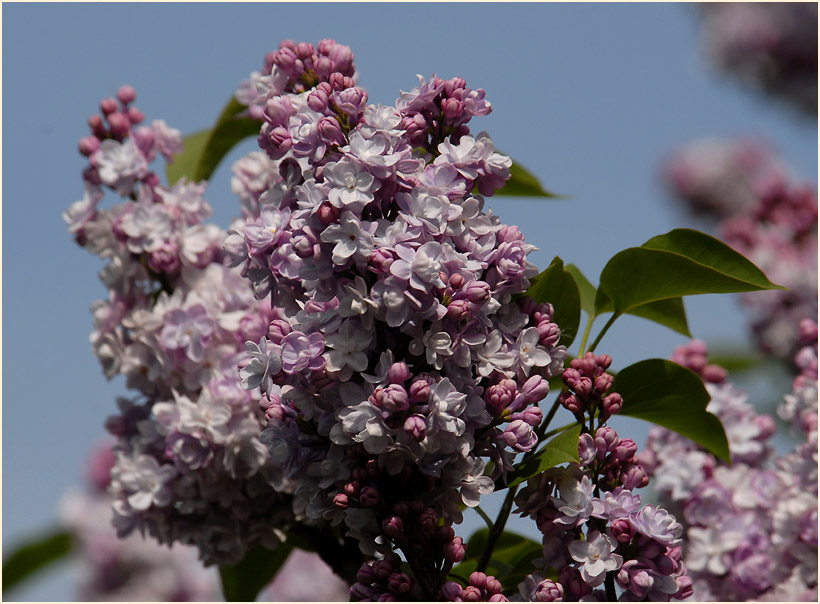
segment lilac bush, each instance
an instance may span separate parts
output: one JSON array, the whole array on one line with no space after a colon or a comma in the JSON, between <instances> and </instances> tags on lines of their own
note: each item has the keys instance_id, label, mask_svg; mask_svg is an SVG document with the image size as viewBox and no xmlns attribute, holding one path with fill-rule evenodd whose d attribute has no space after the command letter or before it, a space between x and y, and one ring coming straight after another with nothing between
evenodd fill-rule
<instances>
[{"instance_id":1,"label":"lilac bush","mask_svg":"<svg viewBox=\"0 0 820 604\"><path fill-rule=\"evenodd\" d=\"M613 256L596 287L558 257L540 274L521 231L485 209L487 197L528 177L525 170L497 151L488 133L472 131L472 120L493 111L484 91L459 78L423 77L391 105L370 104L348 47L327 38L315 44L284 41L239 88L206 138L186 137L158 119L147 126L129 86L102 102L78 148L87 159L84 196L63 214L77 243L107 262L100 274L109 296L93 305L92 345L107 378L123 374L133 397L118 399L119 412L105 423L116 442L109 488L118 535L145 534L162 544L194 546L204 565L219 565L224 593L230 600L254 598L296 548L314 550L348 587L352 600L529 601L681 600L698 592L688 567L722 569L720 556L703 557L691 543L714 546L713 537L681 515L639 493L655 474L659 491L678 475L677 499L685 498L731 450L736 460L760 463L768 455L771 424L743 413L725 416L726 430L705 405L708 395L688 356L674 363L657 359L615 371L612 356L593 351L617 317L637 313L688 335L682 295L777 289L753 264L716 239L681 228ZM619 412L673 427L669 440L691 437L698 443L680 451L705 460L698 470L688 460L660 473L654 444L645 452L606 423ZM225 230L208 222L207 179L231 143L256 135L259 148L234 163L231 189L239 198L239 215ZM804 388L790 397L783 414L811 426L811 393ZM541 536L539 542L504 530L511 512L533 519ZM489 525L468 539L455 533L467 509L474 509ZM494 522L479 505L495 491L507 493ZM674 397L691 397L697 430L681 418ZM583 310L588 320L576 354L570 352ZM610 312L610 319L590 341L596 317ZM122 200L106 210L100 203L112 191ZM167 185L154 169L158 161L166 163ZM791 215L805 216L798 193ZM814 425L816 436L816 360L814 356ZM755 574L756 557L739 573ZM785 215L769 203L773 222ZM553 428L559 412L570 424ZM707 381L721 371L699 371ZM648 396L643 381L656 380Z\"/></svg>"}]
</instances>

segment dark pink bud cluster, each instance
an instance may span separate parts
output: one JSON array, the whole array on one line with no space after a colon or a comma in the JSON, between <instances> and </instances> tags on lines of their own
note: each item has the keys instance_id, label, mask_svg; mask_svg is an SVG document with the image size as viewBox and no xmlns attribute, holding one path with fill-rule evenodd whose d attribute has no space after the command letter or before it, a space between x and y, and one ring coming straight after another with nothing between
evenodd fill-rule
<instances>
[{"instance_id":1,"label":"dark pink bud cluster","mask_svg":"<svg viewBox=\"0 0 820 604\"><path fill-rule=\"evenodd\" d=\"M136 98L136 93L133 87L125 85L118 90L117 99L111 98L103 99L100 104L101 115L94 115L87 120L92 134L79 140L79 152L86 156L91 156L99 147L101 141L110 138L121 142L125 139L131 127L140 123L144 120L144 114L131 104Z\"/></svg>"},{"instance_id":2,"label":"dark pink bud cluster","mask_svg":"<svg viewBox=\"0 0 820 604\"><path fill-rule=\"evenodd\" d=\"M588 351L584 356L571 360L571 367L564 371L562 378L568 390L564 391L559 398L561 404L579 418L583 417L584 413L598 411L599 420L603 422L613 415L619 412L622 407L622 397L617 393L608 393L614 379L611 374L606 373L606 369L611 365L612 360L609 355L597 355Z\"/></svg>"},{"instance_id":3,"label":"dark pink bud cluster","mask_svg":"<svg viewBox=\"0 0 820 604\"><path fill-rule=\"evenodd\" d=\"M492 108L489 102L484 99L485 93L483 89L473 90L466 87L466 81L458 77L446 80L434 76L411 93L403 95L400 104L406 96L404 104L400 107L402 116L401 128L407 132L411 145L434 151L441 142L448 140L457 143L461 136L469 134L469 128L465 125L475 116L484 116L489 114Z\"/></svg>"},{"instance_id":4,"label":"dark pink bud cluster","mask_svg":"<svg viewBox=\"0 0 820 604\"><path fill-rule=\"evenodd\" d=\"M674 578L678 591L667 595L672 599L683 600L693 595L692 578L686 573L681 561L681 547L668 547L648 537L642 535L630 545L635 551L634 558L624 562L616 576L618 585L628 592L630 599L637 601L644 600L663 578L667 577Z\"/></svg>"},{"instance_id":5,"label":"dark pink bud cluster","mask_svg":"<svg viewBox=\"0 0 820 604\"><path fill-rule=\"evenodd\" d=\"M338 43L332 39L322 39L315 45L305 42L297 43L291 40L282 41L278 50L271 53L266 57L266 73L286 78L287 82L284 86L284 91L296 93L300 93L315 87L321 82L337 81L351 78L355 75L354 56L349 47Z\"/></svg>"},{"instance_id":6,"label":"dark pink bud cluster","mask_svg":"<svg viewBox=\"0 0 820 604\"><path fill-rule=\"evenodd\" d=\"M401 560L397 554L390 554L383 559L365 563L359 570L357 574L357 582L350 587L351 601L401 601L418 598L415 581L401 570Z\"/></svg>"},{"instance_id":7,"label":"dark pink bud cluster","mask_svg":"<svg viewBox=\"0 0 820 604\"><path fill-rule=\"evenodd\" d=\"M587 433L582 434L579 440L579 457L582 465L586 467L593 467L595 476L600 476L599 484L604 490L609 491L619 486L629 490L641 488L648 485L649 477L637 458L637 444L631 439L619 437L616 431L605 425L597 430L594 437Z\"/></svg>"},{"instance_id":8,"label":"dark pink bud cluster","mask_svg":"<svg viewBox=\"0 0 820 604\"><path fill-rule=\"evenodd\" d=\"M689 369L698 374L705 382L717 384L724 382L727 376L726 370L718 365L712 364L708 364L707 358L708 352L706 344L699 340L692 340L689 344L676 348L672 356L672 361Z\"/></svg>"},{"instance_id":9,"label":"dark pink bud cluster","mask_svg":"<svg viewBox=\"0 0 820 604\"><path fill-rule=\"evenodd\" d=\"M467 586L463 587L455 582L449 581L443 585L441 592L441 601L484 602L500 602L509 601L507 597L502 594L502 584L493 576L489 576L482 572L477 571L470 575Z\"/></svg>"}]
</instances>

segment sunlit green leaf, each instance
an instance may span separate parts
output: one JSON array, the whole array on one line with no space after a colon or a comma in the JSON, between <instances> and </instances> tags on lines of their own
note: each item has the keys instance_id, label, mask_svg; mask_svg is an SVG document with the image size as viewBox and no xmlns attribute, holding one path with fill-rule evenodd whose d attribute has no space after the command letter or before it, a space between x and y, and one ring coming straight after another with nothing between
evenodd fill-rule
<instances>
[{"instance_id":1,"label":"sunlit green leaf","mask_svg":"<svg viewBox=\"0 0 820 604\"><path fill-rule=\"evenodd\" d=\"M611 390L623 396L623 406L620 415L638 418L663 426L694 441L723 460L730 461L729 445L723 426L716 416L706 411L710 396L699 376L690 370L666 359L647 359L620 370L615 377Z\"/></svg>"},{"instance_id":2,"label":"sunlit green leaf","mask_svg":"<svg viewBox=\"0 0 820 604\"><path fill-rule=\"evenodd\" d=\"M510 171L510 178L506 182L504 187L494 193L497 195L529 197L541 197L561 199L566 197L556 194L544 189L536 177L529 171L517 162L513 161Z\"/></svg>"},{"instance_id":3,"label":"sunlit green leaf","mask_svg":"<svg viewBox=\"0 0 820 604\"><path fill-rule=\"evenodd\" d=\"M39 571L67 556L72 548L72 537L71 533L58 529L31 538L11 549L11 553L4 557L2 569L2 588L4 599L8 600L8 592L27 578Z\"/></svg>"},{"instance_id":4,"label":"sunlit green leaf","mask_svg":"<svg viewBox=\"0 0 820 604\"><path fill-rule=\"evenodd\" d=\"M246 108L232 97L225 107L213 128L200 131L184 137L184 151L174 156L174 161L166 166L166 176L171 186L184 176L190 181L208 180L221 161L238 143L247 138L258 135L261 127L261 122L241 115Z\"/></svg>"},{"instance_id":5,"label":"sunlit green leaf","mask_svg":"<svg viewBox=\"0 0 820 604\"><path fill-rule=\"evenodd\" d=\"M580 299L577 285L572 275L564 269L562 260L556 256L550 266L534 278L531 286L525 295L532 297L538 303L549 303L553 305L554 311L553 321L561 328L561 335L560 344L569 346L577 334L580 321Z\"/></svg>"},{"instance_id":6,"label":"sunlit green leaf","mask_svg":"<svg viewBox=\"0 0 820 604\"><path fill-rule=\"evenodd\" d=\"M290 543L280 543L275 550L269 550L261 546L257 546L248 551L242 561L235 565L221 565L219 569L223 593L226 601L255 601L259 593L275 576L287 559L293 548Z\"/></svg>"},{"instance_id":7,"label":"sunlit green leaf","mask_svg":"<svg viewBox=\"0 0 820 604\"><path fill-rule=\"evenodd\" d=\"M565 271L571 274L575 280L580 296L580 300L581 308L586 312L588 316L595 316L595 306L596 288L591 283L575 265L570 264L565 266Z\"/></svg>"},{"instance_id":8,"label":"sunlit green leaf","mask_svg":"<svg viewBox=\"0 0 820 604\"><path fill-rule=\"evenodd\" d=\"M607 296L596 299L596 309L599 313L610 299L615 313L621 314L648 303L691 295L715 293L731 293L781 288L769 281L757 267L741 255L715 238L690 229L677 229L665 235L655 237L639 248L630 248L616 254L603 269L600 279L600 290Z\"/></svg>"},{"instance_id":9,"label":"sunlit green leaf","mask_svg":"<svg viewBox=\"0 0 820 604\"><path fill-rule=\"evenodd\" d=\"M577 425L556 436L534 455L518 466L514 472L509 476L508 486L512 487L521 484L534 476L563 463L578 462L578 446L581 426Z\"/></svg>"}]
</instances>

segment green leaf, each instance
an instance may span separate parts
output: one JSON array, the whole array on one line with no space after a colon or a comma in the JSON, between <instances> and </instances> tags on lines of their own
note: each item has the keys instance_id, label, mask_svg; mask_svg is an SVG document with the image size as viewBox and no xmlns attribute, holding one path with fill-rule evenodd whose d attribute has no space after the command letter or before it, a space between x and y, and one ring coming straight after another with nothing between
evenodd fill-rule
<instances>
[{"instance_id":1,"label":"green leaf","mask_svg":"<svg viewBox=\"0 0 820 604\"><path fill-rule=\"evenodd\" d=\"M169 184L173 185L184 176L190 181L208 180L222 159L229 153L232 148L246 138L258 135L261 128L261 121L239 116L246 108L232 97L225 107L213 128L200 131L183 138L184 148L183 152L174 156L174 162L166 165L166 174Z\"/></svg>"},{"instance_id":2,"label":"green leaf","mask_svg":"<svg viewBox=\"0 0 820 604\"><path fill-rule=\"evenodd\" d=\"M565 267L565 271L571 274L575 280L580 296L580 302L582 310L586 312L588 316L596 316L595 308L596 288L591 283L575 265L570 264Z\"/></svg>"},{"instance_id":3,"label":"green leaf","mask_svg":"<svg viewBox=\"0 0 820 604\"><path fill-rule=\"evenodd\" d=\"M611 391L620 393L623 399L623 406L620 415L638 418L667 428L692 440L725 461L730 462L730 451L724 428L716 416L706 411L710 396L699 376L690 370L666 359L648 359L632 365L618 372L614 379Z\"/></svg>"},{"instance_id":4,"label":"green leaf","mask_svg":"<svg viewBox=\"0 0 820 604\"><path fill-rule=\"evenodd\" d=\"M760 270L743 256L713 237L690 229L676 229L665 235L655 237L639 248L630 248L616 254L603 269L600 279L600 291L607 296L596 299L596 310L601 311L610 299L615 313L619 315L645 304L690 295L717 293L731 293L782 288L770 282Z\"/></svg>"},{"instance_id":5,"label":"green leaf","mask_svg":"<svg viewBox=\"0 0 820 604\"><path fill-rule=\"evenodd\" d=\"M529 171L518 163L513 161L510 171L510 177L506 182L503 188L496 191L496 195L531 197L542 197L560 199L566 198L564 196L556 194L544 189L536 177Z\"/></svg>"},{"instance_id":6,"label":"green leaf","mask_svg":"<svg viewBox=\"0 0 820 604\"><path fill-rule=\"evenodd\" d=\"M641 317L655 322L670 328L678 333L691 338L692 334L689 330L687 317L682 297L657 300L643 304L630 309L625 314ZM599 289L596 296L596 306L599 314L614 311L614 305L607 295Z\"/></svg>"},{"instance_id":7,"label":"green leaf","mask_svg":"<svg viewBox=\"0 0 820 604\"><path fill-rule=\"evenodd\" d=\"M69 554L72 548L72 533L58 529L53 530L30 539L14 548L8 556L4 556L4 560L2 568L2 595L7 596L9 591L30 576L63 558Z\"/></svg>"},{"instance_id":8,"label":"green leaf","mask_svg":"<svg viewBox=\"0 0 820 604\"><path fill-rule=\"evenodd\" d=\"M223 593L226 601L255 601L259 593L275 576L287 559L293 548L290 543L286 542L278 545L275 550L269 550L261 546L257 546L249 550L241 561L235 565L221 565L219 569Z\"/></svg>"},{"instance_id":9,"label":"green leaf","mask_svg":"<svg viewBox=\"0 0 820 604\"><path fill-rule=\"evenodd\" d=\"M553 321L561 327L561 336L560 343L569 347L577 334L580 321L580 297L577 285L572 274L565 270L561 258L556 256L548 268L534 278L531 286L525 294L531 297L538 303L549 303L553 305L554 311Z\"/></svg>"},{"instance_id":10,"label":"green leaf","mask_svg":"<svg viewBox=\"0 0 820 604\"><path fill-rule=\"evenodd\" d=\"M556 436L534 455L518 466L516 470L509 476L508 487L516 486L528 480L532 477L560 464L579 461L578 452L578 447L581 425L579 424Z\"/></svg>"},{"instance_id":11,"label":"green leaf","mask_svg":"<svg viewBox=\"0 0 820 604\"><path fill-rule=\"evenodd\" d=\"M533 571L531 560L543 556L543 548L542 544L515 533L505 531L499 538L495 545L492 556L487 566L486 573L494 576L504 583L506 579L513 587L513 582L525 567L529 569L524 575ZM489 533L488 528L482 528L475 532L467 541L465 558L452 569L453 574L466 578L475 571L479 560L486 546ZM514 587L523 580L523 576L515 582Z\"/></svg>"}]
</instances>

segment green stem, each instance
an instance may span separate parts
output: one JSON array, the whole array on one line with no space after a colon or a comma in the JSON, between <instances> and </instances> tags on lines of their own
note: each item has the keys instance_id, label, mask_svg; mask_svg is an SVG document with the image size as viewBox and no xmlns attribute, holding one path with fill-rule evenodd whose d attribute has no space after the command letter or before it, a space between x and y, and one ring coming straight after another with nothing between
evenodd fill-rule
<instances>
[{"instance_id":1,"label":"green stem","mask_svg":"<svg viewBox=\"0 0 820 604\"><path fill-rule=\"evenodd\" d=\"M615 321L620 315L620 313L613 313L613 314L596 337L590 346L587 352L593 352L595 348L609 328L613 325Z\"/></svg>"},{"instance_id":2,"label":"green stem","mask_svg":"<svg viewBox=\"0 0 820 604\"><path fill-rule=\"evenodd\" d=\"M485 522L491 531L493 527L493 522L491 518L486 514L480 506L476 506L474 509Z\"/></svg>"},{"instance_id":3,"label":"green stem","mask_svg":"<svg viewBox=\"0 0 820 604\"><path fill-rule=\"evenodd\" d=\"M578 356L580 357L584 354L585 346L591 331L592 326L596 318L596 315L590 315L587 322L584 333L581 340L579 350Z\"/></svg>"},{"instance_id":4,"label":"green stem","mask_svg":"<svg viewBox=\"0 0 820 604\"><path fill-rule=\"evenodd\" d=\"M497 519L490 529L486 545L477 564L476 571L483 572L486 570L496 544L503 533L508 518L511 511L512 506L518 487L510 488L499 512Z\"/></svg>"}]
</instances>

